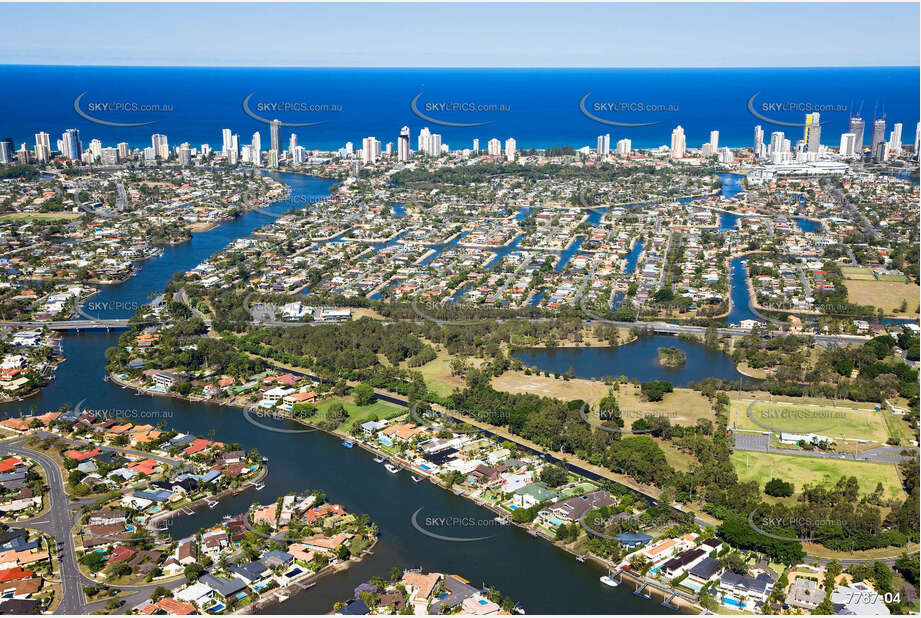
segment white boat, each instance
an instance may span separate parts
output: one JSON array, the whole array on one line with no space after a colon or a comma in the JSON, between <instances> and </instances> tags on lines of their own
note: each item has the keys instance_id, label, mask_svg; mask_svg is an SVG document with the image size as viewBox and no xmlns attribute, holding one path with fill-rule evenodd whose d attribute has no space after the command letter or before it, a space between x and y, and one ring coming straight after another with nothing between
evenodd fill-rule
<instances>
[{"instance_id":1,"label":"white boat","mask_svg":"<svg viewBox=\"0 0 921 618\"><path fill-rule=\"evenodd\" d=\"M374 457L373 460L376 463L382 463L384 462L384 458L382 457Z\"/></svg>"},{"instance_id":2,"label":"white boat","mask_svg":"<svg viewBox=\"0 0 921 618\"><path fill-rule=\"evenodd\" d=\"M500 516L498 516L494 518L495 519L493 520L502 525L507 525L509 524L509 520Z\"/></svg>"},{"instance_id":3,"label":"white boat","mask_svg":"<svg viewBox=\"0 0 921 618\"><path fill-rule=\"evenodd\" d=\"M411 475L412 480L415 482L419 482L423 480L422 477L419 477L415 475Z\"/></svg>"},{"instance_id":4,"label":"white boat","mask_svg":"<svg viewBox=\"0 0 921 618\"><path fill-rule=\"evenodd\" d=\"M281 602L287 601L290 597L288 595L278 594L277 597L278 601Z\"/></svg>"},{"instance_id":5,"label":"white boat","mask_svg":"<svg viewBox=\"0 0 921 618\"><path fill-rule=\"evenodd\" d=\"M400 471L400 468L391 463L386 463L385 467L388 471L392 473L396 473Z\"/></svg>"},{"instance_id":6,"label":"white boat","mask_svg":"<svg viewBox=\"0 0 921 618\"><path fill-rule=\"evenodd\" d=\"M616 587L620 585L620 582L608 575L600 577L600 581L606 585L612 587Z\"/></svg>"}]
</instances>

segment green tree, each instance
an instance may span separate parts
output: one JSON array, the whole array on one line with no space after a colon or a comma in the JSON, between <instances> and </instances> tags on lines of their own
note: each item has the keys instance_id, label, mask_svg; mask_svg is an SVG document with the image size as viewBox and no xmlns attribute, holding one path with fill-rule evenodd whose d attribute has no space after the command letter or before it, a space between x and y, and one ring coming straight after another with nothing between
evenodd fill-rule
<instances>
[{"instance_id":1,"label":"green tree","mask_svg":"<svg viewBox=\"0 0 921 618\"><path fill-rule=\"evenodd\" d=\"M375 397L374 389L370 384L362 383L355 386L352 392L355 403L359 406L365 406L371 404Z\"/></svg>"}]
</instances>

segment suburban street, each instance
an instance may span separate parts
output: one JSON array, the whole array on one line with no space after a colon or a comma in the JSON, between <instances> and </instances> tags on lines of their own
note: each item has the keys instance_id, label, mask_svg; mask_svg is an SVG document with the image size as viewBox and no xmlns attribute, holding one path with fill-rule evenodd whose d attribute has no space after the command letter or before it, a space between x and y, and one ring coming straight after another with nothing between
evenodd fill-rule
<instances>
[{"instance_id":1,"label":"suburban street","mask_svg":"<svg viewBox=\"0 0 921 618\"><path fill-rule=\"evenodd\" d=\"M83 591L83 586L101 583L100 581L85 576L79 571L72 531L79 518L81 508L88 500L74 499L64 491L64 482L58 465L48 456L24 446L25 438L18 438L11 441L0 442L0 458L13 455L29 457L43 468L48 488L46 499L51 503L47 512L32 519L15 522L13 526L37 530L53 537L57 542L62 592L62 599L54 613L72 615L85 614L102 609L109 599L86 603ZM181 578L142 586L115 586L126 593L123 611L144 601L158 585L170 589L177 587L185 581ZM175 464L175 461L143 453L158 460ZM61 438L53 434L40 434L46 437L51 436Z\"/></svg>"}]
</instances>

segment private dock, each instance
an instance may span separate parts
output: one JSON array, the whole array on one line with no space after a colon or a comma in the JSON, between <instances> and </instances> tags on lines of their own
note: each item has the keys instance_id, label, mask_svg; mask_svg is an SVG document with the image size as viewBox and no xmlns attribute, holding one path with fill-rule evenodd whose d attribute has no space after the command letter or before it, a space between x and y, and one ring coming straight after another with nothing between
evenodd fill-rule
<instances>
[{"instance_id":1,"label":"private dock","mask_svg":"<svg viewBox=\"0 0 921 618\"><path fill-rule=\"evenodd\" d=\"M671 603L671 602L678 594L673 592L668 598L661 603L662 606L667 608L673 611L678 611L679 607Z\"/></svg>"}]
</instances>

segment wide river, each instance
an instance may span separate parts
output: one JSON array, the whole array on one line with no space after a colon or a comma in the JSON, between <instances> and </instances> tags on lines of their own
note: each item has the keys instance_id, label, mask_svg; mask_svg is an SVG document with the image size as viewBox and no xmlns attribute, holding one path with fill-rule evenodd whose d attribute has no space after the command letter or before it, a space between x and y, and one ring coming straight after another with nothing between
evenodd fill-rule
<instances>
[{"instance_id":1,"label":"wide river","mask_svg":"<svg viewBox=\"0 0 921 618\"><path fill-rule=\"evenodd\" d=\"M645 601L633 595L629 584L612 589L598 582L604 571L597 565L578 563L573 556L512 526L491 526L493 513L428 482L412 482L408 473L390 474L361 449L341 447L339 440L321 432L290 434L261 430L246 421L238 408L189 403L169 398L134 396L134 392L103 381L106 348L117 345L119 332L89 331L64 335L63 348L67 360L58 368L55 381L36 396L22 402L0 406L0 413L42 412L83 402L85 408L130 411L141 422L165 422L170 428L252 448L269 458L269 474L263 490L251 489L221 501L217 507L171 521L171 533L175 539L220 521L223 515L243 512L253 500L268 504L287 492L319 487L350 512L366 513L380 526L380 541L372 558L271 609L273 613L326 614L336 600L351 598L353 588L373 575L386 575L392 567L413 567L468 576L475 585L493 585L517 601L530 614L651 614L660 612L659 600ZM240 238L272 220L259 212L251 212L180 245L166 248L161 256L141 264L139 274L123 284L105 287L93 300L106 302L143 303L162 290L174 272L189 270L236 238ZM292 174L278 175L290 188L294 204L311 203L301 196L319 197L328 193L329 181ZM418 522L437 534L464 538L489 537L479 541L449 542L424 535L414 528L410 519L419 508ZM467 518L460 525L430 527L425 520L438 517ZM291 205L282 202L271 207L277 214L289 210Z\"/></svg>"}]
</instances>

